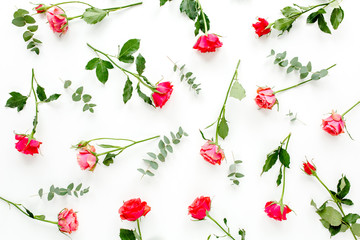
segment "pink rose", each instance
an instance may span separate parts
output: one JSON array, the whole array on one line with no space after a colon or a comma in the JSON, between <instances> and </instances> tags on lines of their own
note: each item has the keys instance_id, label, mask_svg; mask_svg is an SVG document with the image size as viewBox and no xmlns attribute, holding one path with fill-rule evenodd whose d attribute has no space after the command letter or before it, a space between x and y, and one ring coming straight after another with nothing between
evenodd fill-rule
<instances>
[{"instance_id":1,"label":"pink rose","mask_svg":"<svg viewBox=\"0 0 360 240\"><path fill-rule=\"evenodd\" d=\"M217 145L211 141L208 140L201 148L200 153L201 155L204 159L205 160L213 165L218 164L220 165L225 156L223 150Z\"/></svg>"},{"instance_id":2,"label":"pink rose","mask_svg":"<svg viewBox=\"0 0 360 240\"><path fill-rule=\"evenodd\" d=\"M334 112L333 111L332 115L327 118L322 120L322 126L323 130L334 136L338 135L344 132L345 124L345 123L343 120L341 115Z\"/></svg>"},{"instance_id":3,"label":"pink rose","mask_svg":"<svg viewBox=\"0 0 360 240\"><path fill-rule=\"evenodd\" d=\"M266 109L272 109L272 108L277 101L272 89L270 88L263 88L259 87L257 90L258 95L256 96L255 101L257 105L261 108Z\"/></svg>"},{"instance_id":4,"label":"pink rose","mask_svg":"<svg viewBox=\"0 0 360 240\"><path fill-rule=\"evenodd\" d=\"M16 143L15 144L15 148L20 152L25 154L29 154L31 155L40 153L38 152L39 148L42 143L34 139L31 139L29 142L29 138L25 135L20 135L16 134L14 138L19 141Z\"/></svg>"},{"instance_id":5,"label":"pink rose","mask_svg":"<svg viewBox=\"0 0 360 240\"><path fill-rule=\"evenodd\" d=\"M135 221L141 217L147 215L147 214L151 209L151 207L147 205L147 202L143 201L139 198L135 199L132 199L125 202L124 202L123 206L120 207L119 212L120 216L122 220Z\"/></svg>"},{"instance_id":6,"label":"pink rose","mask_svg":"<svg viewBox=\"0 0 360 240\"><path fill-rule=\"evenodd\" d=\"M152 95L153 100L156 107L158 107L162 108L169 99L173 91L173 84L172 86L170 82L162 82L158 84L157 85L155 90L159 92L154 92Z\"/></svg>"},{"instance_id":7,"label":"pink rose","mask_svg":"<svg viewBox=\"0 0 360 240\"><path fill-rule=\"evenodd\" d=\"M52 32L62 33L66 33L68 29L68 23L65 12L61 9L60 8L55 6L55 7L50 8L46 13L48 22L49 22L50 28L54 31Z\"/></svg>"},{"instance_id":8,"label":"pink rose","mask_svg":"<svg viewBox=\"0 0 360 240\"><path fill-rule=\"evenodd\" d=\"M76 212L73 211L73 209L67 210L69 209L65 208L58 214L58 222L59 230L62 232L71 234L72 232L77 230L78 228L79 222L78 224L77 216Z\"/></svg>"},{"instance_id":9,"label":"pink rose","mask_svg":"<svg viewBox=\"0 0 360 240\"><path fill-rule=\"evenodd\" d=\"M203 53L210 52L215 52L216 49L222 47L223 43L221 42L216 34L208 34L199 37L196 43L193 47L193 48L198 50Z\"/></svg>"},{"instance_id":10,"label":"pink rose","mask_svg":"<svg viewBox=\"0 0 360 240\"><path fill-rule=\"evenodd\" d=\"M251 25L254 27L255 31L256 34L260 37L269 33L270 33L271 29L269 28L267 28L269 24L268 21L263 18L258 18L258 22L254 24Z\"/></svg>"},{"instance_id":11,"label":"pink rose","mask_svg":"<svg viewBox=\"0 0 360 240\"><path fill-rule=\"evenodd\" d=\"M211 210L211 201L210 197L206 197L202 196L197 198L193 201L193 202L188 208L188 214L189 214L194 218L199 220L203 220L206 216L206 212Z\"/></svg>"},{"instance_id":12,"label":"pink rose","mask_svg":"<svg viewBox=\"0 0 360 240\"><path fill-rule=\"evenodd\" d=\"M93 171L95 167L97 162L97 158L96 157L93 153L95 153L96 150L95 150L94 146L88 145L87 146L80 148L80 149L77 155L77 160L79 165L82 170L86 170Z\"/></svg>"},{"instance_id":13,"label":"pink rose","mask_svg":"<svg viewBox=\"0 0 360 240\"><path fill-rule=\"evenodd\" d=\"M281 205L273 201L270 201L266 203L265 207L265 211L269 217L279 221L286 220L287 220L286 215L287 214L291 212L292 210L286 205L283 206L283 211L281 211Z\"/></svg>"}]
</instances>

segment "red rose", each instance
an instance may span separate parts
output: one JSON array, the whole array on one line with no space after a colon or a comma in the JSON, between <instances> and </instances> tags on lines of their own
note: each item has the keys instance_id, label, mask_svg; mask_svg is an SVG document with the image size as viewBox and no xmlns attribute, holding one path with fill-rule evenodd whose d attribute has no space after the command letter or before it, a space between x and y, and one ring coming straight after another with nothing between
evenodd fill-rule
<instances>
[{"instance_id":1,"label":"red rose","mask_svg":"<svg viewBox=\"0 0 360 240\"><path fill-rule=\"evenodd\" d=\"M225 156L223 151L219 146L212 142L208 140L201 148L200 153L201 155L204 159L205 160L213 165L218 164L220 165Z\"/></svg>"},{"instance_id":2,"label":"red rose","mask_svg":"<svg viewBox=\"0 0 360 240\"><path fill-rule=\"evenodd\" d=\"M304 161L303 165L303 169L305 173L309 175L313 175L313 172L317 171L316 170L316 168L311 164L307 161L306 164Z\"/></svg>"},{"instance_id":3,"label":"red rose","mask_svg":"<svg viewBox=\"0 0 360 240\"><path fill-rule=\"evenodd\" d=\"M35 8L36 12L39 13L44 13L46 10L44 5L42 4L41 4L36 7Z\"/></svg>"},{"instance_id":4,"label":"red rose","mask_svg":"<svg viewBox=\"0 0 360 240\"><path fill-rule=\"evenodd\" d=\"M286 215L292 211L287 205L283 205L283 209L281 212L281 205L273 201L270 201L266 203L265 207L265 211L269 217L279 221L286 220L287 220Z\"/></svg>"},{"instance_id":5,"label":"red rose","mask_svg":"<svg viewBox=\"0 0 360 240\"><path fill-rule=\"evenodd\" d=\"M29 138L25 135L20 135L16 134L14 138L19 141L16 143L15 144L15 148L20 152L26 154L31 154L29 155L38 154L39 152L39 148L42 143L34 139L31 139L29 142Z\"/></svg>"},{"instance_id":6,"label":"red rose","mask_svg":"<svg viewBox=\"0 0 360 240\"><path fill-rule=\"evenodd\" d=\"M62 33L66 33L68 29L68 23L67 18L64 11L58 7L56 6L51 8L46 12L48 23L49 21L50 28L54 31L52 32Z\"/></svg>"},{"instance_id":7,"label":"red rose","mask_svg":"<svg viewBox=\"0 0 360 240\"><path fill-rule=\"evenodd\" d=\"M211 210L211 201L210 197L206 197L202 196L197 198L193 201L193 202L188 208L188 214L189 214L194 218L199 220L203 220L206 216L206 212Z\"/></svg>"},{"instance_id":8,"label":"red rose","mask_svg":"<svg viewBox=\"0 0 360 240\"><path fill-rule=\"evenodd\" d=\"M269 24L268 21L263 18L258 18L258 22L254 24L251 25L254 27L255 31L256 34L260 37L269 33L270 33L271 29L269 28L267 28Z\"/></svg>"},{"instance_id":9,"label":"red rose","mask_svg":"<svg viewBox=\"0 0 360 240\"><path fill-rule=\"evenodd\" d=\"M143 203L140 198L136 198L138 199L132 199L125 202L124 202L123 206L119 209L119 213L122 220L135 221L141 217L146 215L151 209L151 207L147 205L148 204L144 201Z\"/></svg>"},{"instance_id":10,"label":"red rose","mask_svg":"<svg viewBox=\"0 0 360 240\"><path fill-rule=\"evenodd\" d=\"M72 232L77 230L78 228L79 222L78 224L77 216L76 212L73 211L73 209L67 210L69 209L65 208L58 214L58 222L59 230L62 232L71 234Z\"/></svg>"},{"instance_id":11,"label":"red rose","mask_svg":"<svg viewBox=\"0 0 360 240\"><path fill-rule=\"evenodd\" d=\"M173 84L172 86L170 82L162 82L158 84L157 83L156 90L158 92L154 92L152 95L153 100L156 107L158 107L162 108L169 99L173 91Z\"/></svg>"},{"instance_id":12,"label":"red rose","mask_svg":"<svg viewBox=\"0 0 360 240\"><path fill-rule=\"evenodd\" d=\"M213 34L208 34L199 37L196 43L193 47L193 48L198 50L203 53L210 52L215 52L216 48L220 48L223 44L219 39L217 35Z\"/></svg>"},{"instance_id":13,"label":"red rose","mask_svg":"<svg viewBox=\"0 0 360 240\"><path fill-rule=\"evenodd\" d=\"M259 87L257 90L258 95L256 96L255 101L257 105L261 108L266 109L272 109L272 108L277 101L272 89L270 88L263 88Z\"/></svg>"},{"instance_id":14,"label":"red rose","mask_svg":"<svg viewBox=\"0 0 360 240\"><path fill-rule=\"evenodd\" d=\"M345 123L343 120L341 115L333 112L332 115L327 118L322 120L322 127L325 131L334 136L338 135L344 132L345 124Z\"/></svg>"}]
</instances>

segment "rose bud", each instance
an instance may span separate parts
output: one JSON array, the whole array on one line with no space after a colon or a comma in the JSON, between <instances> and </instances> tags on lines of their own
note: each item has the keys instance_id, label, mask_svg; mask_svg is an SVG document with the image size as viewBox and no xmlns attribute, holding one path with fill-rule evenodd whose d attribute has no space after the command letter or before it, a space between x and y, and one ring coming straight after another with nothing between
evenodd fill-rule
<instances>
[{"instance_id":1,"label":"rose bud","mask_svg":"<svg viewBox=\"0 0 360 240\"><path fill-rule=\"evenodd\" d=\"M206 161L213 165L218 164L220 165L222 161L225 157L223 150L217 145L211 141L208 140L205 144L201 147L200 154Z\"/></svg>"},{"instance_id":2,"label":"rose bud","mask_svg":"<svg viewBox=\"0 0 360 240\"><path fill-rule=\"evenodd\" d=\"M327 118L322 120L322 126L323 130L334 136L338 135L344 132L345 124L345 123L343 120L341 115L334 112Z\"/></svg>"},{"instance_id":3,"label":"rose bud","mask_svg":"<svg viewBox=\"0 0 360 240\"><path fill-rule=\"evenodd\" d=\"M69 209L65 208L58 214L58 222L59 230L62 232L70 234L74 231L76 231L78 228L79 222L78 224L77 216L76 212L73 211L73 209L67 210Z\"/></svg>"},{"instance_id":4,"label":"rose bud","mask_svg":"<svg viewBox=\"0 0 360 240\"><path fill-rule=\"evenodd\" d=\"M64 11L58 7L57 8L56 6L51 8L46 12L48 23L49 21L50 28L54 31L52 32L62 33L66 33L68 29L68 22Z\"/></svg>"},{"instance_id":5,"label":"rose bud","mask_svg":"<svg viewBox=\"0 0 360 240\"><path fill-rule=\"evenodd\" d=\"M147 215L147 214L151 209L151 207L147 205L147 202L142 202L140 198L136 198L138 199L132 199L125 202L124 202L123 206L120 207L119 211L120 217L122 220L135 221L141 217Z\"/></svg>"},{"instance_id":6,"label":"rose bud","mask_svg":"<svg viewBox=\"0 0 360 240\"><path fill-rule=\"evenodd\" d=\"M34 139L31 139L29 142L29 138L25 135L20 135L16 134L14 138L19 141L16 143L15 144L15 148L20 152L24 154L31 154L29 155L38 154L39 152L39 148L42 143Z\"/></svg>"},{"instance_id":7,"label":"rose bud","mask_svg":"<svg viewBox=\"0 0 360 240\"><path fill-rule=\"evenodd\" d=\"M86 170L93 171L96 165L97 161L97 159L95 155L94 156L95 151L96 151L94 146L88 145L87 146L80 148L78 153L77 156L77 160L79 165L82 170Z\"/></svg>"},{"instance_id":8,"label":"rose bud","mask_svg":"<svg viewBox=\"0 0 360 240\"><path fill-rule=\"evenodd\" d=\"M267 34L271 32L271 29L269 28L267 28L269 24L268 21L263 18L258 18L258 22L257 22L254 24L251 25L254 27L255 31L256 34L260 37Z\"/></svg>"},{"instance_id":9,"label":"rose bud","mask_svg":"<svg viewBox=\"0 0 360 240\"><path fill-rule=\"evenodd\" d=\"M36 7L35 8L36 12L38 13L42 13L46 12L47 9L44 4L41 4Z\"/></svg>"},{"instance_id":10,"label":"rose bud","mask_svg":"<svg viewBox=\"0 0 360 240\"><path fill-rule=\"evenodd\" d=\"M265 211L269 217L279 221L286 220L287 220L286 215L292 211L287 205L283 205L283 211L281 211L281 205L273 201L270 201L266 203L265 207Z\"/></svg>"},{"instance_id":11,"label":"rose bud","mask_svg":"<svg viewBox=\"0 0 360 240\"><path fill-rule=\"evenodd\" d=\"M272 89L270 88L265 88L259 87L257 90L257 94L258 94L255 99L256 104L261 108L266 109L272 109L272 108L277 101Z\"/></svg>"},{"instance_id":12,"label":"rose bud","mask_svg":"<svg viewBox=\"0 0 360 240\"><path fill-rule=\"evenodd\" d=\"M156 107L158 107L162 108L169 99L173 91L173 84L172 86L170 82L162 82L158 84L157 83L156 90L158 92L154 92L152 95L153 101Z\"/></svg>"},{"instance_id":13,"label":"rose bud","mask_svg":"<svg viewBox=\"0 0 360 240\"><path fill-rule=\"evenodd\" d=\"M203 196L196 198L193 202L188 208L188 214L189 214L194 218L199 220L203 220L206 216L207 211L210 211L211 207L211 201L210 197L206 197Z\"/></svg>"},{"instance_id":14,"label":"rose bud","mask_svg":"<svg viewBox=\"0 0 360 240\"><path fill-rule=\"evenodd\" d=\"M316 172L316 168L311 164L307 161L306 164L304 161L303 165L303 169L305 173L309 175L313 175L313 172Z\"/></svg>"},{"instance_id":15,"label":"rose bud","mask_svg":"<svg viewBox=\"0 0 360 240\"><path fill-rule=\"evenodd\" d=\"M193 48L198 50L203 53L210 52L215 52L216 49L221 47L223 44L219 39L217 35L215 34L208 34L199 37L196 43L193 47Z\"/></svg>"}]
</instances>

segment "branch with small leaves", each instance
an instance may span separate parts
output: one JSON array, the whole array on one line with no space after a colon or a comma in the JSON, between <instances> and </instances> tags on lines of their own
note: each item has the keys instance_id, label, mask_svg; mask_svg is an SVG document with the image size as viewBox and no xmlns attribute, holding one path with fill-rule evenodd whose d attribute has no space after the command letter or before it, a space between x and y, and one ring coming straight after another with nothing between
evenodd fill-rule
<instances>
[{"instance_id":1,"label":"branch with small leaves","mask_svg":"<svg viewBox=\"0 0 360 240\"><path fill-rule=\"evenodd\" d=\"M82 183L78 184L75 189L74 187L74 183L70 183L66 188L62 188L56 187L53 185L49 188L49 192L48 193L44 193L44 192L43 188L39 189L38 192L39 197L41 198L46 194L47 194L47 200L50 201L54 198L55 194L59 196L73 195L78 198L80 196L82 196L90 191L89 190L90 187L84 188L82 190Z\"/></svg>"},{"instance_id":2,"label":"branch with small leaves","mask_svg":"<svg viewBox=\"0 0 360 240\"><path fill-rule=\"evenodd\" d=\"M184 64L181 66L178 65L169 58L169 59L173 64L173 71L176 72L177 70L180 76L180 80L181 82L185 81L190 87L190 89L193 89L198 95L201 89L200 86L202 84L195 84L196 77L194 77L192 72L189 72L185 71L185 67L186 65Z\"/></svg>"},{"instance_id":3,"label":"branch with small leaves","mask_svg":"<svg viewBox=\"0 0 360 240\"><path fill-rule=\"evenodd\" d=\"M183 131L182 127L179 127L179 129L177 133L170 132L171 137L170 141L170 137L164 136L163 137L158 143L158 147L160 152L157 154L153 152L149 152L147 153L151 160L147 159L143 159L144 162L148 165L148 169L143 169L141 168L137 169L142 175L143 176L147 175L148 176L155 176L154 171L158 169L159 165L160 162L164 163L168 154L169 153L173 153L173 148L172 144L176 145L180 143L182 137L184 136L188 136L188 134L187 133Z\"/></svg>"},{"instance_id":4,"label":"branch with small leaves","mask_svg":"<svg viewBox=\"0 0 360 240\"><path fill-rule=\"evenodd\" d=\"M92 98L93 97L89 94L83 94L83 86L78 87L75 91L70 88L70 87L72 83L70 80L66 80L64 83L64 87L65 89L69 89L73 91L72 98L72 99L74 102L78 102L82 100L84 104L83 108L83 112L88 111L89 111L92 113L94 113L94 106L95 108L96 104L90 102Z\"/></svg>"},{"instance_id":5,"label":"branch with small leaves","mask_svg":"<svg viewBox=\"0 0 360 240\"><path fill-rule=\"evenodd\" d=\"M235 185L239 185L239 179L244 177L244 174L238 172L238 166L243 162L240 160L235 160L234 163L229 166L229 173L228 177L231 182Z\"/></svg>"}]
</instances>

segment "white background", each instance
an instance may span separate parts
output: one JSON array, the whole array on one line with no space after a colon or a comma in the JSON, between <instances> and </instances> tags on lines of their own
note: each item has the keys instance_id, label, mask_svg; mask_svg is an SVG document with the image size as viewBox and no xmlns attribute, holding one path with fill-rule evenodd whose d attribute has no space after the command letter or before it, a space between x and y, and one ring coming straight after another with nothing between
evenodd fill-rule
<instances>
[{"instance_id":1,"label":"white background","mask_svg":"<svg viewBox=\"0 0 360 240\"><path fill-rule=\"evenodd\" d=\"M202 1L203 8L211 20L211 31L222 36L223 47L214 53L202 54L191 48L195 42L193 22L179 12L180 0L175 0L160 8L158 0L147 1L141 6L111 14L100 23L91 27L81 20L70 21L68 33L60 38L51 32L44 16L36 16L39 27L36 37L43 41L40 57L28 51L22 37L23 29L11 25L12 13L18 8L32 9L27 0L3 2L0 20L2 27L1 47L2 51L0 100L1 112L0 139L1 143L0 196L23 204L37 214L45 214L49 220L55 220L59 211L65 207L78 210L79 230L71 235L71 239L118 239L119 228L135 228L135 223L120 220L118 210L124 201L138 197L148 202L152 210L141 222L143 240L205 239L211 233L222 234L211 221L193 222L186 209L196 197L203 195L212 197L212 216L219 220L226 216L234 237L239 227L246 229L248 239L329 239L329 232L321 226L318 216L309 204L312 198L319 204L326 200L329 196L316 180L303 174L300 167L306 156L316 163L319 175L329 187L334 189L343 172L353 184L348 197L354 200L355 206L344 210L359 213L360 193L359 169L360 109L356 108L346 116L347 126L356 141L352 141L345 133L334 138L321 129L321 119L327 117L333 108L341 114L359 99L358 83L359 55L358 11L360 4L356 1L345 1L341 4L345 12L345 18L338 30L331 35L320 32L317 26L306 24L306 15L295 21L292 31L277 38L277 31L267 37L257 38L251 25L259 17L267 18L271 22L280 17L280 9L291 4L293 0L280 1L244 0ZM108 81L105 86L96 79L95 72L84 70L87 61L96 56L87 46L86 42L110 54L116 54L118 46L131 38L141 38L140 51L147 61L145 75L154 83L162 79L174 83L173 95L163 109L153 109L135 95L125 106L121 100L125 77L118 69L111 70ZM137 168L146 167L142 160L148 151L157 151L157 141L147 142L127 150L109 167L99 165L93 173L80 170L76 160L76 151L70 148L72 144L95 137L117 137L141 139L176 130L180 124L189 135L175 149L153 178L145 177L141 180ZM312 61L314 71L338 63L326 78L278 95L280 110L259 110L254 102L257 86L268 85L280 89L300 82L297 73L286 74L286 70L272 63L273 59L266 57L272 48L279 52L287 49L289 58L299 56L300 62ZM34 113L33 98L29 99L26 108L20 113L4 107L11 91L27 94L30 88L31 68L35 68L37 79L49 94L57 92L62 94L58 101L40 106L39 124L36 136L42 143L40 156L25 156L14 149L14 131L18 133L30 132ZM219 166L211 166L198 154L203 141L198 131L216 120L238 59L242 60L239 70L239 79L248 93L242 102L232 98L228 100L226 116L229 122L230 132L226 140L220 142L228 158ZM287 171L285 201L296 213L289 213L287 221L278 222L265 216L264 206L267 201L280 199L281 191L275 184L279 166L260 177L266 154L273 150L291 131L292 135L288 150L291 156L291 169ZM66 239L54 226L32 220L2 202L0 206L0 239ZM72 182L90 186L90 193L80 198L55 196L52 202L34 196L40 187L47 189L53 184L63 188ZM94 114L82 112L82 103L71 102L71 90L64 90L61 80L73 80L73 88L84 85L84 92L92 95L97 106ZM203 89L198 96L172 72L172 65L167 56L180 63L186 63L189 71L194 72ZM233 153L236 158L244 161L239 170L245 175L238 187L232 186L227 176ZM124 5L135 1L106 0L102 1L87 1L100 8ZM82 5L64 6L69 16L81 14ZM286 115L290 109L301 121L290 122ZM348 231L340 234L332 239L353 239ZM323 1L296 1L303 5L317 4ZM209 138L215 135L215 128L203 131Z\"/></svg>"}]
</instances>

